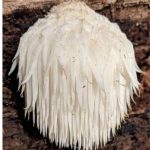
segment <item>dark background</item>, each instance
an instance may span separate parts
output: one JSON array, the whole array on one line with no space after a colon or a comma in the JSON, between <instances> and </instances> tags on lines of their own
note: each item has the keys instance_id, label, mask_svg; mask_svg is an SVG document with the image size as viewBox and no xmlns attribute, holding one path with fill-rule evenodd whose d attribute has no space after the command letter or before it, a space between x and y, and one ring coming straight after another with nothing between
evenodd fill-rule
<instances>
[{"instance_id":1,"label":"dark background","mask_svg":"<svg viewBox=\"0 0 150 150\"><path fill-rule=\"evenodd\" d=\"M141 3L137 4L130 5L126 7L116 3L115 5L106 7L102 10L96 12L103 14L109 18L110 20L118 23L123 31L127 34L128 38L133 42L135 49L136 57L139 67L144 71L146 75L137 75L141 83L141 93L140 97L135 97L136 104L132 103L133 110L129 112L131 114L122 125L122 127L117 131L117 135L110 141L104 149L107 150L150 150L150 5L145 5ZM4 146L3 146L5 150L47 150L58 149L53 142L51 145L48 139L42 137L39 133L36 127L32 127L32 121L27 121L27 119L24 119L24 99L20 97L19 93L17 90L18 82L16 78L17 72L16 70L9 78L7 74L9 70L12 63L12 59L16 52L21 35L39 18L44 16L51 6L47 7L44 7L44 9L24 10L19 10L11 13L11 15L4 15L3 18L3 134Z\"/></svg>"}]
</instances>

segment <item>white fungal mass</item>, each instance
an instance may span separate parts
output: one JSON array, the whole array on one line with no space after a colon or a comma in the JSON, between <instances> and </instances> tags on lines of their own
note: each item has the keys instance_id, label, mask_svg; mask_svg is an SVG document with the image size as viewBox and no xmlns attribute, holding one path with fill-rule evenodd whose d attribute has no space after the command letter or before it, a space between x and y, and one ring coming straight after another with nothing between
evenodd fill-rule
<instances>
[{"instance_id":1,"label":"white fungal mass","mask_svg":"<svg viewBox=\"0 0 150 150\"><path fill-rule=\"evenodd\" d=\"M96 13L85 4L82 2L65 2L57 6L53 7L49 14L44 18L38 20L21 38L17 53L16 53L10 73L12 73L18 63L18 69L19 87L21 87L21 92L25 94L25 115L32 112L33 116L33 123L36 124L43 136L48 136L51 142L55 141L60 147L68 147L68 146L86 149L98 148L99 144L104 146L110 139L111 135L115 135L116 130L127 115L127 111L130 106L130 99L133 99L133 93L138 91L139 84L136 73L141 71L138 67L135 60L133 45L121 31L116 23L112 23L105 17Z\"/></svg>"}]
</instances>

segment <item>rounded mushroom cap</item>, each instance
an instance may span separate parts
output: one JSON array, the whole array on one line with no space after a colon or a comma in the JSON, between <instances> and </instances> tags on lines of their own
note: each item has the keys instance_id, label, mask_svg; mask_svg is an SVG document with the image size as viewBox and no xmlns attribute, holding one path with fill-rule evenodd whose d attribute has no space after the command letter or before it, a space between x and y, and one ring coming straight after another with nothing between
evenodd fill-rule
<instances>
[{"instance_id":1,"label":"rounded mushroom cap","mask_svg":"<svg viewBox=\"0 0 150 150\"><path fill-rule=\"evenodd\" d=\"M119 27L116 23L112 23L105 17L96 13L85 4L82 2L66 2L52 8L49 14L44 18L40 19L21 37L20 42L10 73L14 70L17 64L19 65L18 69L19 87L22 87L22 93L25 92L25 99L26 103L25 114L32 112L33 114L33 121L36 124L43 136L48 136L51 141L55 141L60 146L67 147L69 146L74 147L78 145L78 148L91 149L94 145L97 149L100 144L105 145L110 138L111 134L115 135L115 131L119 126L127 114L128 106L130 109L130 98L133 98L133 91L136 92L139 85L137 78L136 72L141 72L136 63L135 59L133 46L124 33L122 33Z\"/></svg>"}]
</instances>

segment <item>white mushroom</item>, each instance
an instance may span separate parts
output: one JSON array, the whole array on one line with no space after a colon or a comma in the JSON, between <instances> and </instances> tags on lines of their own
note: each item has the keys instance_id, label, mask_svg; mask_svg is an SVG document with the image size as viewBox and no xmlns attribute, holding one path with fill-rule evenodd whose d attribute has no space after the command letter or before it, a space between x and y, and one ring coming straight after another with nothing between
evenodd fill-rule
<instances>
[{"instance_id":1,"label":"white mushroom","mask_svg":"<svg viewBox=\"0 0 150 150\"><path fill-rule=\"evenodd\" d=\"M127 38L116 23L112 23L105 17L95 12L86 5L85 3L72 1L73 2L65 2L57 6L53 7L49 14L44 18L38 20L21 38L17 53L16 53L10 73L12 73L18 64L18 69L19 87L21 87L21 92L25 94L25 103L26 101L25 115L32 112L33 116L33 123L36 124L43 136L48 136L51 141L62 147L69 147L67 146L82 148L87 150L93 147L98 148L99 144L104 145L110 140L111 134L115 135L116 130L128 114L128 108L130 108L130 99L133 99L133 92L137 93L139 86L136 73L141 71L136 64L134 51L132 43Z\"/></svg>"}]
</instances>

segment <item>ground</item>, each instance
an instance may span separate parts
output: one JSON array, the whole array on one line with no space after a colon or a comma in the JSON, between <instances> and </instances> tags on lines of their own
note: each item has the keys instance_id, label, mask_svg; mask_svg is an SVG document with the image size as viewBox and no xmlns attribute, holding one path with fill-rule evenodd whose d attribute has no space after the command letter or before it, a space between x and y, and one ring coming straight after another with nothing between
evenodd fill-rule
<instances>
[{"instance_id":1,"label":"ground","mask_svg":"<svg viewBox=\"0 0 150 150\"><path fill-rule=\"evenodd\" d=\"M140 68L145 72L145 75L138 74L138 77L141 84L141 92L139 97L135 96L135 103L132 103L132 111L129 112L130 116L126 118L126 122L123 122L121 128L117 131L117 135L113 137L103 150L150 150L150 7L147 5L139 4L137 5L132 5L127 7L123 7L120 5L110 6L104 9L96 12L104 15L108 17L111 21L116 22L120 25L122 31L126 33L128 38L133 42L135 49L136 59ZM21 35L39 18L44 16L49 9L47 6L43 9L29 10L23 10L17 11L8 16L4 15L3 20L3 86L3 128L4 150L46 150L59 149L55 145L49 142L48 139L42 137L36 127L32 127L32 121L27 121L27 119L24 119L24 99L20 97L18 90L17 92L18 81L16 77L17 71L8 78L8 72L10 68L14 55L16 52Z\"/></svg>"}]
</instances>

